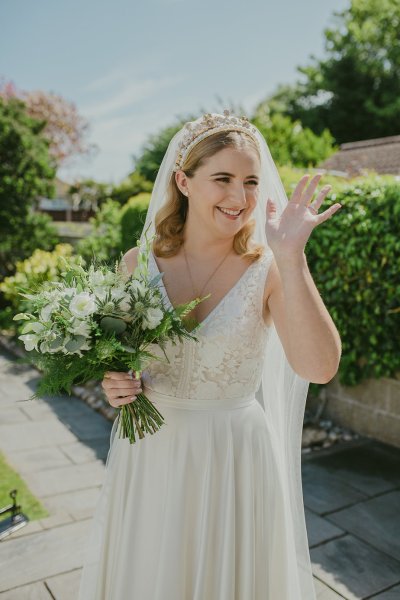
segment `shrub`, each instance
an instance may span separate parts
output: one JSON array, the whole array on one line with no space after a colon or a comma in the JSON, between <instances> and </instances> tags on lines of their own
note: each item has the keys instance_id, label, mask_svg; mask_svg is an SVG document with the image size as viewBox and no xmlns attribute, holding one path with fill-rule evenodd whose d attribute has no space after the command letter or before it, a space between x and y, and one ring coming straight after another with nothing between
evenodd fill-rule
<instances>
[{"instance_id":1,"label":"shrub","mask_svg":"<svg viewBox=\"0 0 400 600\"><path fill-rule=\"evenodd\" d=\"M93 260L100 261L110 266L120 257L121 249L121 226L120 222L121 218L120 207L116 201L109 199L102 204L94 217L90 217L89 221L92 226L92 231L89 236L79 241L76 246L76 252L79 254L89 263Z\"/></svg>"},{"instance_id":2,"label":"shrub","mask_svg":"<svg viewBox=\"0 0 400 600\"><path fill-rule=\"evenodd\" d=\"M394 377L400 368L400 338L398 334L400 327L400 281L398 275L398 257L400 253L400 185L393 180L377 176L372 176L362 182L348 184L338 193L331 193L326 199L342 203L342 208L330 219L314 229L305 249L310 270L323 299L337 327L342 339L342 356L338 374L340 382L346 385L354 385L367 378Z\"/></svg>"},{"instance_id":3,"label":"shrub","mask_svg":"<svg viewBox=\"0 0 400 600\"><path fill-rule=\"evenodd\" d=\"M132 247L136 245L136 241L140 236L145 220L147 211L151 196L151 193L142 193L135 196L131 197L121 210L121 238L123 251L125 252Z\"/></svg>"},{"instance_id":4,"label":"shrub","mask_svg":"<svg viewBox=\"0 0 400 600\"><path fill-rule=\"evenodd\" d=\"M69 244L58 244L52 252L44 251L40 249L35 250L29 258L22 261L18 261L16 265L16 271L14 275L7 277L0 284L0 290L8 302L8 306L3 311L1 322L3 327L16 331L17 324L12 319L13 315L18 312L24 312L29 310L29 300L18 294L22 292L35 293L35 291L44 281L62 281L61 273L65 268L61 257L67 258L72 263L78 263L79 257L73 255L73 247Z\"/></svg>"}]
</instances>

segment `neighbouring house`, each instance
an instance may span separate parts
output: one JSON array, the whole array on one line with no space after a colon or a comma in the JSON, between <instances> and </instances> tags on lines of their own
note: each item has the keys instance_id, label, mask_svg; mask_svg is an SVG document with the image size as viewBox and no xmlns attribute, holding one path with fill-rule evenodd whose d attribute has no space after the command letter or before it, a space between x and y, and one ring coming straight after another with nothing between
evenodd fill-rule
<instances>
[{"instance_id":1,"label":"neighbouring house","mask_svg":"<svg viewBox=\"0 0 400 600\"><path fill-rule=\"evenodd\" d=\"M340 145L339 151L318 165L319 168L342 173L352 177L361 175L367 170L373 170L380 174L390 174L400 176L400 135L386 137L346 143Z\"/></svg>"},{"instance_id":2,"label":"neighbouring house","mask_svg":"<svg viewBox=\"0 0 400 600\"><path fill-rule=\"evenodd\" d=\"M94 211L91 209L81 208L79 205L79 195L69 194L70 184L67 183L56 177L55 182L56 194L54 198L39 197L38 201L37 210L47 214L55 221L65 221L69 222L74 221L85 222L94 215Z\"/></svg>"}]
</instances>

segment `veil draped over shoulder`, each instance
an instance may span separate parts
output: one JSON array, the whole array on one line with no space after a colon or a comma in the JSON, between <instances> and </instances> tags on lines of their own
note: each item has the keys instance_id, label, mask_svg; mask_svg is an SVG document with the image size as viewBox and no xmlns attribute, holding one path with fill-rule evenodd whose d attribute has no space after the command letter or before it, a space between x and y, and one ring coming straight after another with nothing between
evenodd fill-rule
<instances>
[{"instance_id":1,"label":"veil draped over shoulder","mask_svg":"<svg viewBox=\"0 0 400 600\"><path fill-rule=\"evenodd\" d=\"M300 377L290 366L274 325L267 342L261 384L256 396L263 409L275 435L276 458L281 479L281 494L284 501L280 511L286 520L288 540L285 541L292 555L288 557L290 565L297 565L297 572L290 572L290 598L298 600L316 600L312 575L304 511L301 471L301 440L306 398L310 382ZM260 147L261 165L258 201L253 213L256 225L252 238L254 242L264 246L267 253L271 252L265 230L266 212L266 203L269 196L274 201L278 214L282 213L288 201L282 182L265 139L258 129L253 126ZM145 243L145 236L150 239L155 233L154 222L156 214L167 199L167 190L170 179L174 174L174 166L184 134L184 127L172 137L163 159L157 175L139 244ZM192 122L195 126L202 117Z\"/></svg>"}]
</instances>

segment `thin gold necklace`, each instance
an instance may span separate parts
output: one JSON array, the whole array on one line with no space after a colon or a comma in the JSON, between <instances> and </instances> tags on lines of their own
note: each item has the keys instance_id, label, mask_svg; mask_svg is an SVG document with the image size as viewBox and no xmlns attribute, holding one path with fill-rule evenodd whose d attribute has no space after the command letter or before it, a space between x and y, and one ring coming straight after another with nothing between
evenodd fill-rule
<instances>
[{"instance_id":1,"label":"thin gold necklace","mask_svg":"<svg viewBox=\"0 0 400 600\"><path fill-rule=\"evenodd\" d=\"M183 250L187 268L191 282L192 287L196 297L200 297L205 287L210 280L218 269L226 259L230 253L232 248L230 248L228 252L224 258L220 262L211 274L203 286L199 293L197 293L194 285L192 276L188 262L184 245L183 246Z\"/></svg>"}]
</instances>

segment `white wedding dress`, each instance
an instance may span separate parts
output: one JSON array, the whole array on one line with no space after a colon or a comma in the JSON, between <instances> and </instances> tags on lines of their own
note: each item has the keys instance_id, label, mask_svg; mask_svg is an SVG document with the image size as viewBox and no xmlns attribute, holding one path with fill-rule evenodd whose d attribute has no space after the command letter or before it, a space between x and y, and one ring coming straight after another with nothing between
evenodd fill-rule
<instances>
[{"instance_id":1,"label":"white wedding dress","mask_svg":"<svg viewBox=\"0 0 400 600\"><path fill-rule=\"evenodd\" d=\"M251 264L237 282L205 319L196 333L198 341L190 340L167 345L168 363L157 345L149 349L162 357L164 362L155 361L142 373L143 391L155 403L165 420L159 431L131 445L127 439L119 438L114 423L104 482L96 508L80 586L79 600L309 600L300 594L296 577L297 568L291 524L285 521L282 474L276 451L277 435L256 395L261 379L264 353L270 331L263 321L262 314L264 284L273 255L269 252ZM159 272L154 256L150 255L149 267L151 276ZM160 285L167 305L172 306L161 280Z\"/></svg>"}]
</instances>

